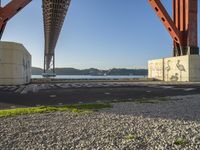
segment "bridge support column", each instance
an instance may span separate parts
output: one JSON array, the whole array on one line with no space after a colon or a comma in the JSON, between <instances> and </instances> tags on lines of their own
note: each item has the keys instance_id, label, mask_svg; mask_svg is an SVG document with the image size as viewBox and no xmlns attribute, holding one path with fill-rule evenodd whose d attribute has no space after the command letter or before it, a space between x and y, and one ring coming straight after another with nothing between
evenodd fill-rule
<instances>
[{"instance_id":1,"label":"bridge support column","mask_svg":"<svg viewBox=\"0 0 200 150\"><path fill-rule=\"evenodd\" d=\"M171 37L174 42L174 45L173 56L193 55L197 55L199 54L198 41L197 31L198 25L197 27L198 21L198 0L173 0L173 20L170 16L165 8L162 4L160 0L149 0L149 2L156 13L161 20L164 26L165 26Z\"/></svg>"},{"instance_id":2,"label":"bridge support column","mask_svg":"<svg viewBox=\"0 0 200 150\"><path fill-rule=\"evenodd\" d=\"M148 68L149 72L148 77L153 78L160 80L167 81L190 81L188 82L200 81L200 58L199 54L197 30L198 30L198 0L173 0L173 20L170 16L162 4L160 0L149 0L149 2L159 17L171 36L173 41L173 56L175 57L153 60L148 62Z\"/></svg>"},{"instance_id":3,"label":"bridge support column","mask_svg":"<svg viewBox=\"0 0 200 150\"><path fill-rule=\"evenodd\" d=\"M53 74L55 74L55 53L53 56Z\"/></svg>"},{"instance_id":4,"label":"bridge support column","mask_svg":"<svg viewBox=\"0 0 200 150\"><path fill-rule=\"evenodd\" d=\"M179 46L175 40L174 43L174 50L173 54L174 56L191 55L197 55L199 54L197 30L198 30L198 25L197 27L198 21L198 0L173 0L173 19L177 29L180 31L181 37L181 43Z\"/></svg>"},{"instance_id":5,"label":"bridge support column","mask_svg":"<svg viewBox=\"0 0 200 150\"><path fill-rule=\"evenodd\" d=\"M49 54L44 54L44 70L43 77L55 77L56 76L55 69L55 52L54 54L50 54L50 56L51 58L49 62ZM48 69L47 67L48 65Z\"/></svg>"}]
</instances>

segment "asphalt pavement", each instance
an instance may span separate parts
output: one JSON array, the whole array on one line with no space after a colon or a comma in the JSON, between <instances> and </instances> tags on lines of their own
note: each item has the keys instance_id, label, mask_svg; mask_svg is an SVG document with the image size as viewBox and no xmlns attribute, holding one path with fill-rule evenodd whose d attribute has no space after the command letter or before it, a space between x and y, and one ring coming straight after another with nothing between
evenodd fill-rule
<instances>
[{"instance_id":1,"label":"asphalt pavement","mask_svg":"<svg viewBox=\"0 0 200 150\"><path fill-rule=\"evenodd\" d=\"M105 83L69 83L71 84L66 83L52 84L54 83L44 84L32 84L24 86L0 86L0 109L3 109L19 107L25 107L45 105L61 105L79 103L88 103L120 101L133 101L139 99L146 98L146 99L162 97L172 96L176 96L191 95L200 94L200 84L179 84L145 83L118 83L109 82Z\"/></svg>"}]
</instances>

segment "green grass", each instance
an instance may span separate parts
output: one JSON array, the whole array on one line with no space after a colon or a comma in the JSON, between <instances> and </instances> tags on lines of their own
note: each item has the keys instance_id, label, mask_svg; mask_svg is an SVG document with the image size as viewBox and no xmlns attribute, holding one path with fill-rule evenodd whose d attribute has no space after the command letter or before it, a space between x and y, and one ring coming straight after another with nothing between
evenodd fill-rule
<instances>
[{"instance_id":1,"label":"green grass","mask_svg":"<svg viewBox=\"0 0 200 150\"><path fill-rule=\"evenodd\" d=\"M134 102L142 104L144 103L155 104L162 102L160 100L156 99L140 99L142 100L137 100Z\"/></svg>"},{"instance_id":2,"label":"green grass","mask_svg":"<svg viewBox=\"0 0 200 150\"><path fill-rule=\"evenodd\" d=\"M107 103L100 103L94 104L96 103L92 104L75 104L70 106L70 107L80 109L87 109L92 110L90 109L94 110L97 110L106 108L110 108L113 106L111 104Z\"/></svg>"},{"instance_id":3,"label":"green grass","mask_svg":"<svg viewBox=\"0 0 200 150\"><path fill-rule=\"evenodd\" d=\"M146 98L138 99L127 100L129 99L125 100L116 100L116 99L111 102L114 103L120 103L123 102L121 103L126 102L134 102L138 104L146 104L144 103L155 104L160 103L166 101L167 101L167 99L163 97L159 98L149 99Z\"/></svg>"},{"instance_id":4,"label":"green grass","mask_svg":"<svg viewBox=\"0 0 200 150\"><path fill-rule=\"evenodd\" d=\"M135 102L141 104L145 103L154 104L160 103L164 101L167 101L167 99L162 97L160 98L148 99L144 99L146 98L136 100Z\"/></svg>"},{"instance_id":5,"label":"green grass","mask_svg":"<svg viewBox=\"0 0 200 150\"><path fill-rule=\"evenodd\" d=\"M184 138L179 138L175 140L174 143L175 145L179 145L183 146L187 144L188 142L189 141Z\"/></svg>"},{"instance_id":6,"label":"green grass","mask_svg":"<svg viewBox=\"0 0 200 150\"><path fill-rule=\"evenodd\" d=\"M33 114L38 113L44 113L60 111L70 111L76 113L86 113L105 108L111 108L112 106L112 105L105 103L101 103L97 104L78 104L62 106L44 106L36 107L24 108L20 108L4 110L0 110L0 117L16 116L19 115Z\"/></svg>"},{"instance_id":7,"label":"green grass","mask_svg":"<svg viewBox=\"0 0 200 150\"><path fill-rule=\"evenodd\" d=\"M129 141L135 139L135 136L132 134L127 134L129 135L125 136L125 139Z\"/></svg>"}]
</instances>

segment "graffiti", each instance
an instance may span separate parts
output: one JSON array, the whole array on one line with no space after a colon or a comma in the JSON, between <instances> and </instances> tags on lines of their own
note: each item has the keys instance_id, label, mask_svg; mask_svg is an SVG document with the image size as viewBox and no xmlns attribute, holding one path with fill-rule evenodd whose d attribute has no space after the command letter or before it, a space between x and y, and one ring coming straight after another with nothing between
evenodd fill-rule
<instances>
[{"instance_id":1,"label":"graffiti","mask_svg":"<svg viewBox=\"0 0 200 150\"><path fill-rule=\"evenodd\" d=\"M184 62L185 62L184 60L176 59L168 59L164 60L165 59L161 60L157 60L153 62L149 63L149 76L150 76L157 79L161 80L170 81L184 81L187 76L187 67Z\"/></svg>"},{"instance_id":2,"label":"graffiti","mask_svg":"<svg viewBox=\"0 0 200 150\"><path fill-rule=\"evenodd\" d=\"M185 65L180 64L180 60L178 60L176 66L180 72L180 81L182 81L182 72L186 72L186 70L184 66Z\"/></svg>"},{"instance_id":3,"label":"graffiti","mask_svg":"<svg viewBox=\"0 0 200 150\"><path fill-rule=\"evenodd\" d=\"M23 67L23 76L25 81L28 82L29 78L29 72L30 64L29 60L27 61L25 57L24 57L22 61L23 61L23 65L22 63Z\"/></svg>"},{"instance_id":4,"label":"graffiti","mask_svg":"<svg viewBox=\"0 0 200 150\"><path fill-rule=\"evenodd\" d=\"M152 78L157 78L161 79L163 75L163 68L162 63L158 62L153 62L149 63L149 77Z\"/></svg>"},{"instance_id":5,"label":"graffiti","mask_svg":"<svg viewBox=\"0 0 200 150\"><path fill-rule=\"evenodd\" d=\"M155 71L155 65L152 63L150 63L149 66L149 74L150 78L153 78Z\"/></svg>"},{"instance_id":6,"label":"graffiti","mask_svg":"<svg viewBox=\"0 0 200 150\"><path fill-rule=\"evenodd\" d=\"M167 71L167 81L169 81L169 71L171 70L170 63L172 61L168 60L167 63L167 67L165 67L165 71Z\"/></svg>"},{"instance_id":7,"label":"graffiti","mask_svg":"<svg viewBox=\"0 0 200 150\"><path fill-rule=\"evenodd\" d=\"M25 71L25 59L23 57L23 68Z\"/></svg>"},{"instance_id":8,"label":"graffiti","mask_svg":"<svg viewBox=\"0 0 200 150\"><path fill-rule=\"evenodd\" d=\"M179 80L179 76L178 78L179 74L177 72L176 74L171 76L170 79L170 81L178 81Z\"/></svg>"},{"instance_id":9,"label":"graffiti","mask_svg":"<svg viewBox=\"0 0 200 150\"><path fill-rule=\"evenodd\" d=\"M162 72L163 68L162 70L162 64L160 63L156 63L155 66L156 73L158 74L155 76L159 78L162 77Z\"/></svg>"}]
</instances>

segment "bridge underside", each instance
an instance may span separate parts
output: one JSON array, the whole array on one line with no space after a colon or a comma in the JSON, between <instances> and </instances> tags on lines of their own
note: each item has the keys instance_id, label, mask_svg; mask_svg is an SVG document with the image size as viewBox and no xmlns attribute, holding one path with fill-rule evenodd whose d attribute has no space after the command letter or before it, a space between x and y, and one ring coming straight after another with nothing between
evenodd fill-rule
<instances>
[{"instance_id":1,"label":"bridge underside","mask_svg":"<svg viewBox=\"0 0 200 150\"><path fill-rule=\"evenodd\" d=\"M43 0L43 6L42 4L43 10L44 29L45 42L44 59L44 73L52 68L54 72L55 64L55 49L58 38L62 28L65 17L67 13L68 8L71 0Z\"/></svg>"}]
</instances>

